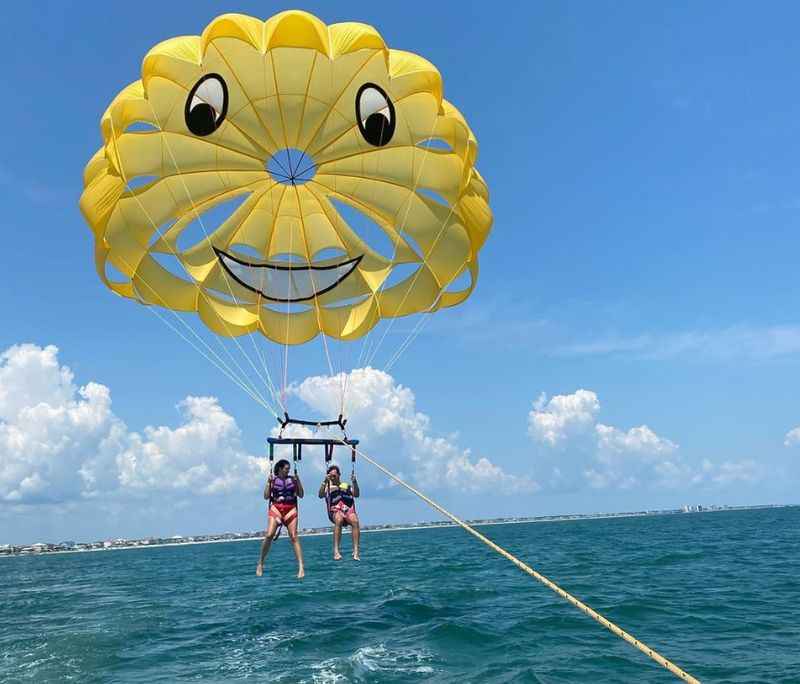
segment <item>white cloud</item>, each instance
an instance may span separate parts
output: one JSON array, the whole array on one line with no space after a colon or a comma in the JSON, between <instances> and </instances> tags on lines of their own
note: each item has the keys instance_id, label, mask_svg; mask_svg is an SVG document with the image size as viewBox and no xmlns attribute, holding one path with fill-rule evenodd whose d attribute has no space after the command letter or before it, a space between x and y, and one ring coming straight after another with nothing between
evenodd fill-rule
<instances>
[{"instance_id":1,"label":"white cloud","mask_svg":"<svg viewBox=\"0 0 800 684\"><path fill-rule=\"evenodd\" d=\"M410 478L427 489L446 487L459 491L474 491L486 485L503 487L505 491L535 491L539 486L528 478L505 473L502 469L484 457L474 458L470 450L457 445L457 435L437 436L432 432L430 417L416 410L416 400L412 390L397 383L392 376L382 371L367 367L334 376L314 376L290 387L288 393L298 398L308 407L323 416L335 416L340 413L342 388L346 388L346 413L352 426L358 426L358 437L363 441L381 445L381 454L399 474L410 467Z\"/></svg>"},{"instance_id":2,"label":"white cloud","mask_svg":"<svg viewBox=\"0 0 800 684\"><path fill-rule=\"evenodd\" d=\"M78 387L69 368L59 365L57 348L25 344L11 347L0 355L0 503L50 503L137 491L151 493L166 490L195 494L212 494L252 485L253 476L261 477L263 462L247 454L241 447L239 430L233 418L225 413L214 398L188 397L178 405L184 422L178 427L146 427L142 434L129 431L124 422L113 413L110 388L94 382Z\"/></svg>"},{"instance_id":3,"label":"white cloud","mask_svg":"<svg viewBox=\"0 0 800 684\"><path fill-rule=\"evenodd\" d=\"M538 470L547 471L539 476L553 489L580 488L584 483L595 489L619 489L624 490L658 488L678 489L689 486L714 485L723 486L736 482L756 482L764 473L753 460L727 461L716 464L706 459L700 465L692 464L682 457L677 443L659 435L645 424L625 430L598 422L600 403L596 393L582 388L570 395L556 395L549 400L543 395L536 400L528 416L528 431L533 441L543 447L537 455Z\"/></svg>"},{"instance_id":4,"label":"white cloud","mask_svg":"<svg viewBox=\"0 0 800 684\"><path fill-rule=\"evenodd\" d=\"M243 448L240 428L214 397L188 397L177 405L181 417L178 426L147 426L141 432L131 431L113 411L110 388L93 382L78 386L70 369L59 364L57 348L18 344L0 355L0 501L12 504L60 503L90 498L106 500L116 497L159 498L168 493L172 496L212 495L253 488L253 482L260 482L267 468L266 459L254 457ZM475 457L457 444L457 435L443 436L432 433L429 416L417 411L413 392L385 373L367 367L345 375L311 377L291 387L288 392L322 415L339 415L342 383L347 382L348 412L352 425L360 427L359 437L378 448L396 470L407 470L413 480L429 489L444 487L459 491L473 491L487 484L504 487L506 491L534 491L537 485L529 479L508 474L485 457ZM308 437L313 433L309 428L294 427ZM319 470L322 459L307 459Z\"/></svg>"},{"instance_id":5,"label":"white cloud","mask_svg":"<svg viewBox=\"0 0 800 684\"><path fill-rule=\"evenodd\" d=\"M241 433L234 419L222 409L216 398L189 396L177 406L183 417L183 424L174 429L165 426L145 428L143 437L135 433L129 435L126 448L116 457L120 484L125 487L153 490L159 489L186 490L202 494L213 494L229 492L243 487L262 477L264 462L246 453L241 446Z\"/></svg>"},{"instance_id":6,"label":"white cloud","mask_svg":"<svg viewBox=\"0 0 800 684\"><path fill-rule=\"evenodd\" d=\"M800 425L786 433L784 441L784 445L788 447L798 445L800 445Z\"/></svg>"},{"instance_id":7,"label":"white cloud","mask_svg":"<svg viewBox=\"0 0 800 684\"><path fill-rule=\"evenodd\" d=\"M528 432L535 440L553 447L564 443L569 439L585 434L593 429L600 406L596 393L580 388L572 395L555 395L548 402L544 393L536 400L528 416Z\"/></svg>"},{"instance_id":8,"label":"white cloud","mask_svg":"<svg viewBox=\"0 0 800 684\"><path fill-rule=\"evenodd\" d=\"M614 427L598 423L595 427L598 441L598 448L602 451L639 454L647 456L669 454L678 449L678 445L668 439L660 437L648 427L644 425L632 428L626 432Z\"/></svg>"}]
</instances>

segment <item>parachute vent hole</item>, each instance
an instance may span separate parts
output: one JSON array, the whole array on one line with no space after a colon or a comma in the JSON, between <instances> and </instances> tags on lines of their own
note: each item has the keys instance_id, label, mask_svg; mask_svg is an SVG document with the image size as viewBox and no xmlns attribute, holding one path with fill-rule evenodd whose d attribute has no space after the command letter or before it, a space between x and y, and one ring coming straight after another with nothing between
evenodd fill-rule
<instances>
[{"instance_id":1,"label":"parachute vent hole","mask_svg":"<svg viewBox=\"0 0 800 684\"><path fill-rule=\"evenodd\" d=\"M318 251L312 255L312 259L313 263L317 264L329 262L333 262L334 263L346 260L350 257L344 249L329 247Z\"/></svg>"},{"instance_id":2,"label":"parachute vent hole","mask_svg":"<svg viewBox=\"0 0 800 684\"><path fill-rule=\"evenodd\" d=\"M435 191L428 188L417 188L417 192L418 194L433 200L438 203L446 207L451 207L450 202L447 201L442 195Z\"/></svg>"},{"instance_id":3,"label":"parachute vent hole","mask_svg":"<svg viewBox=\"0 0 800 684\"><path fill-rule=\"evenodd\" d=\"M163 238L168 232L175 222L171 220L166 222L153 231L148 244L148 248L153 248L157 242ZM164 248L165 250L169 250L169 248Z\"/></svg>"},{"instance_id":4,"label":"parachute vent hole","mask_svg":"<svg viewBox=\"0 0 800 684\"><path fill-rule=\"evenodd\" d=\"M151 123L143 121L136 121L127 126L125 130L126 133L141 133L160 132L160 129L158 127Z\"/></svg>"},{"instance_id":5,"label":"parachute vent hole","mask_svg":"<svg viewBox=\"0 0 800 684\"><path fill-rule=\"evenodd\" d=\"M316 174L316 164L310 155L299 149L293 148L285 148L278 151L267 160L266 169L274 180L285 185L302 185L313 179Z\"/></svg>"},{"instance_id":6,"label":"parachute vent hole","mask_svg":"<svg viewBox=\"0 0 800 684\"><path fill-rule=\"evenodd\" d=\"M264 303L264 307L268 310L283 314L298 314L310 311L314 308L313 307L303 303L291 303L273 302L268 300Z\"/></svg>"},{"instance_id":7,"label":"parachute vent hole","mask_svg":"<svg viewBox=\"0 0 800 684\"><path fill-rule=\"evenodd\" d=\"M236 306L246 305L251 303L251 299L249 291L245 296L236 296L232 295L230 290L225 286L208 288L208 291L213 294L214 297L226 303ZM231 290L234 287L239 287L232 283Z\"/></svg>"},{"instance_id":8,"label":"parachute vent hole","mask_svg":"<svg viewBox=\"0 0 800 684\"><path fill-rule=\"evenodd\" d=\"M109 261L106 261L105 266L105 275L108 280L116 284L124 284L130 282L130 278L121 272L114 264Z\"/></svg>"},{"instance_id":9,"label":"parachute vent hole","mask_svg":"<svg viewBox=\"0 0 800 684\"><path fill-rule=\"evenodd\" d=\"M402 284L412 279L422 266L416 263L403 263L401 264L396 264L391 270L383 286L386 289Z\"/></svg>"},{"instance_id":10,"label":"parachute vent hole","mask_svg":"<svg viewBox=\"0 0 800 684\"><path fill-rule=\"evenodd\" d=\"M233 243L226 251L236 257L246 260L260 261L264 259L264 255L256 248L250 245L242 243Z\"/></svg>"},{"instance_id":11,"label":"parachute vent hole","mask_svg":"<svg viewBox=\"0 0 800 684\"><path fill-rule=\"evenodd\" d=\"M395 246L392 240L385 230L379 224L366 214L352 206L336 198L329 198L333 206L350 229L374 251L390 261L395 255Z\"/></svg>"},{"instance_id":12,"label":"parachute vent hole","mask_svg":"<svg viewBox=\"0 0 800 684\"><path fill-rule=\"evenodd\" d=\"M270 257L270 262L289 265L293 264L302 265L307 265L307 260L304 254L288 253L280 253Z\"/></svg>"},{"instance_id":13,"label":"parachute vent hole","mask_svg":"<svg viewBox=\"0 0 800 684\"><path fill-rule=\"evenodd\" d=\"M422 148L449 152L453 152L452 146L445 140L441 138L430 138L417 143L417 146Z\"/></svg>"},{"instance_id":14,"label":"parachute vent hole","mask_svg":"<svg viewBox=\"0 0 800 684\"><path fill-rule=\"evenodd\" d=\"M159 178L158 176L148 175L150 176L138 176L128 179L126 186L127 190L132 193L156 182Z\"/></svg>"},{"instance_id":15,"label":"parachute vent hole","mask_svg":"<svg viewBox=\"0 0 800 684\"><path fill-rule=\"evenodd\" d=\"M171 253L167 254L161 253L151 253L152 258L163 268L171 274L185 281L192 281L178 257Z\"/></svg>"},{"instance_id":16,"label":"parachute vent hole","mask_svg":"<svg viewBox=\"0 0 800 684\"><path fill-rule=\"evenodd\" d=\"M241 205L250 194L246 193L223 201L208 209L200 210L196 214L192 209L193 220L185 226L178 237L177 242L178 249L183 252L191 249L208 240L214 233Z\"/></svg>"},{"instance_id":17,"label":"parachute vent hole","mask_svg":"<svg viewBox=\"0 0 800 684\"><path fill-rule=\"evenodd\" d=\"M359 296L338 300L324 305L324 308L329 309L336 309L353 306L360 304L371 297L371 295L359 295Z\"/></svg>"},{"instance_id":18,"label":"parachute vent hole","mask_svg":"<svg viewBox=\"0 0 800 684\"><path fill-rule=\"evenodd\" d=\"M416 239L407 232L401 232L401 236L409 245L415 252L422 261L424 253Z\"/></svg>"},{"instance_id":19,"label":"parachute vent hole","mask_svg":"<svg viewBox=\"0 0 800 684\"><path fill-rule=\"evenodd\" d=\"M472 276L469 269L465 268L445 289L446 292L455 293L463 292L469 288L472 282Z\"/></svg>"}]
</instances>

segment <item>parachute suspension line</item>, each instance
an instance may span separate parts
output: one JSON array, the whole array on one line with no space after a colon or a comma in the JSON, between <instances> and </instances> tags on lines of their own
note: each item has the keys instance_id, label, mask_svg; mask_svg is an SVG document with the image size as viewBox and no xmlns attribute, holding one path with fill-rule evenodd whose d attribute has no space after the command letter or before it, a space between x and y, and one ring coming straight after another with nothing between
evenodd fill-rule
<instances>
[{"instance_id":1,"label":"parachute suspension line","mask_svg":"<svg viewBox=\"0 0 800 684\"><path fill-rule=\"evenodd\" d=\"M421 180L422 173L430 151L430 145L426 145L424 149L422 160L413 185L407 197L405 214L402 221L395 227L396 237L393 242L392 264L397 256L398 246L401 239L400 231L406 226L411 207L412 196L415 194ZM362 342L358 360L358 366L361 367L362 359L370 337L374 328L370 328ZM348 387L349 375L344 378L344 386L341 412L345 414L345 400ZM388 277L388 275L381 283L376 293L372 294L377 307L377 299L385 288ZM437 119L434 117L434 122L427 140L433 138L436 128ZM380 156L378 159L378 168L380 164Z\"/></svg>"},{"instance_id":2,"label":"parachute suspension line","mask_svg":"<svg viewBox=\"0 0 800 684\"><path fill-rule=\"evenodd\" d=\"M393 250L392 263L395 260L399 243L401 238L400 231L406 225L410 211L412 198L416 191L419 184L426 161L430 150L430 146L426 145L420 167L411 190L407 198L405 214L402 221L396 229L397 236L393 244ZM364 339L362 345L361 353L358 360L359 365L361 364L364 351L373 329L370 329ZM377 292L373 295L376 299L382 292L385 287L388 277L381 283ZM428 140L433 137L436 129L436 117L434 121ZM380 163L380 157L378 163Z\"/></svg>"},{"instance_id":3,"label":"parachute suspension line","mask_svg":"<svg viewBox=\"0 0 800 684\"><path fill-rule=\"evenodd\" d=\"M289 332L291 316L291 293L294 286L294 277L292 269L288 271L287 285L286 308L286 331L284 341L283 374L282 393L282 397L286 402L286 396L288 381L289 345ZM290 229L289 236L289 258L293 253L293 241L294 231Z\"/></svg>"},{"instance_id":4,"label":"parachute suspension line","mask_svg":"<svg viewBox=\"0 0 800 684\"><path fill-rule=\"evenodd\" d=\"M168 307L164 307L180 322L203 344L213 357L204 351L159 313L156 308L140 302L149 311L155 315L168 327L203 356L208 361L217 368L257 403L273 413L272 407L268 405L260 394L235 375L227 365L214 351L178 314ZM164 303L163 299L159 294L143 277L140 281ZM125 261L127 267L131 268L130 264Z\"/></svg>"},{"instance_id":5,"label":"parachute suspension line","mask_svg":"<svg viewBox=\"0 0 800 684\"><path fill-rule=\"evenodd\" d=\"M401 344L392 356L383 367L383 372L390 373L393 367L407 349L408 349L424 327L430 316L422 315L406 339ZM430 308L428 311L424 312L425 314L430 313Z\"/></svg>"},{"instance_id":6,"label":"parachute suspension line","mask_svg":"<svg viewBox=\"0 0 800 684\"><path fill-rule=\"evenodd\" d=\"M283 374L280 368L278 370L281 375L278 380L278 384L281 388L280 392L272 383L272 375L269 369L268 354L265 353L263 357L263 363L266 369L267 375L270 380L270 386L272 389L274 398L284 412L287 410L285 399L285 387L282 385L283 381ZM274 235L277 218L275 203L272 191L276 184L273 184L268 190L272 220L269 228L270 232L266 248L266 255L270 250L272 238ZM287 301L286 352L288 357L289 305ZM257 302L260 314L262 305L262 295L259 290ZM285 190L283 190L278 201L278 207L279 209L285 194ZM281 362L282 356L279 347L278 352L279 363ZM291 270L290 273L290 278L288 287L291 288ZM291 251L291 237L292 235L290 231L290 253ZM287 300L290 299L289 294L287 291Z\"/></svg>"},{"instance_id":7,"label":"parachute suspension line","mask_svg":"<svg viewBox=\"0 0 800 684\"><path fill-rule=\"evenodd\" d=\"M174 311L165 305L167 304L160 295L144 278L140 278L142 284L165 304L164 308L172 313L175 318L206 348L207 352L201 348L174 326L153 307L139 300L145 308L155 315L181 338L189 344L208 361L218 369L252 398L260 405L266 408L275 415L273 407L268 404L254 386L242 380L210 346L205 340ZM131 268L130 264L123 259L127 267ZM230 359L235 363L235 359Z\"/></svg>"},{"instance_id":8,"label":"parachute suspension line","mask_svg":"<svg viewBox=\"0 0 800 684\"><path fill-rule=\"evenodd\" d=\"M450 208L439 230L428 251L428 255L432 254L438 242L442 236L455 210L455 203L453 203ZM386 337L393 327L396 317L392 317L372 355L368 360L368 365L372 363ZM401 309L412 290L423 268L419 268L415 273L410 284L397 308ZM427 259L424 253L421 255L423 266L427 266Z\"/></svg>"},{"instance_id":9,"label":"parachute suspension line","mask_svg":"<svg viewBox=\"0 0 800 684\"><path fill-rule=\"evenodd\" d=\"M222 52L212 40L209 44L216 52L219 57L225 64L230 74L236 81L240 91L246 95L247 91L238 75L237 70L230 63L223 52ZM273 146L273 150L277 150L279 146L272 135L262 118L260 113L250 98L245 95L246 100L261 124L263 129ZM262 145L257 138L253 138L243 130L228 119L225 120L231 125L256 147L268 154L272 154L272 150L267 146ZM266 87L266 52L265 55L265 65L264 74ZM265 92L269 92L269 89L265 87ZM277 91L277 83L275 82L276 88Z\"/></svg>"},{"instance_id":10,"label":"parachute suspension line","mask_svg":"<svg viewBox=\"0 0 800 684\"><path fill-rule=\"evenodd\" d=\"M449 519L497 553L511 562L521 570L535 579L619 637L623 639L682 680L695 684L700 684L699 680L688 673L643 642L639 640L543 575L501 547L470 525L445 509L427 496L354 446L353 451L397 483L410 491L444 516Z\"/></svg>"},{"instance_id":11,"label":"parachute suspension line","mask_svg":"<svg viewBox=\"0 0 800 684\"><path fill-rule=\"evenodd\" d=\"M260 404L268 408L271 413L275 414L274 410L266 401L266 400L248 380L247 376L233 357L228 349L223 346L232 362L237 366L242 374L240 378L223 362L223 366L227 369L227 373L238 384ZM164 238L163 234L153 219L136 194L132 192L132 195L143 214L146 216L156 234L167 244L169 244ZM193 328L186 323L178 314L169 307L165 306L172 313L174 317L186 327L215 357L221 361L205 340L202 339ZM120 153L119 146L115 144L114 151L119 171L126 185L128 184L128 180ZM140 277L141 282L160 299L163 304L167 304L163 299L156 291L145 279ZM112 135L116 137L113 117L110 117L110 121L112 130ZM128 269L133 273L135 270L132 265L123 259ZM183 262L178 258L174 249L170 247L173 255L183 266ZM205 358L210 360L208 356L198 349ZM162 134L164 133L159 122L159 129ZM191 277L184 265L184 269L189 277ZM178 333L182 337L186 338Z\"/></svg>"},{"instance_id":12,"label":"parachute suspension line","mask_svg":"<svg viewBox=\"0 0 800 684\"><path fill-rule=\"evenodd\" d=\"M251 389L226 369L226 367L217 363L200 348L184 335L165 318L153 307L145 307L161 320L166 325L191 346L207 360L220 370L225 375L260 405L271 413L275 413L273 407L265 402L262 397L253 393Z\"/></svg>"},{"instance_id":13,"label":"parachute suspension line","mask_svg":"<svg viewBox=\"0 0 800 684\"><path fill-rule=\"evenodd\" d=\"M265 371L266 375L270 380L269 386L268 388L274 401L276 402L282 411L286 412L286 407L280 394L277 389L273 384L271 379L272 375L269 368L268 360L265 354L261 352L258 345L254 343L256 353L261 364ZM260 291L257 296L257 305L260 312L262 305L262 295Z\"/></svg>"},{"instance_id":14,"label":"parachute suspension line","mask_svg":"<svg viewBox=\"0 0 800 684\"><path fill-rule=\"evenodd\" d=\"M383 368L384 372L388 373L399 360L402 355L414 342L430 319L429 315L423 315L417 322L414 328ZM444 286L435 300L425 313L426 314L431 313L440 301L444 293L447 289L461 274L467 263L466 259L445 286Z\"/></svg>"},{"instance_id":15,"label":"parachute suspension line","mask_svg":"<svg viewBox=\"0 0 800 684\"><path fill-rule=\"evenodd\" d=\"M321 337L330 375L333 379L334 375L333 365L327 342L327 337L322 325L321 311L321 307L319 303L319 295L316 293L317 285L312 272L311 279L314 289L314 306L317 322ZM297 200L305 252L308 263L311 264L311 254L307 234L305 222L301 206L301 200L299 191L295 185L293 185ZM344 400L340 390L340 399Z\"/></svg>"},{"instance_id":16,"label":"parachute suspension line","mask_svg":"<svg viewBox=\"0 0 800 684\"><path fill-rule=\"evenodd\" d=\"M168 139L161 124L155 108L151 105L151 111L161 133L162 140L187 196L192 208L193 213L201 228L208 244L211 244L211 240L202 218L201 214L198 210L181 170ZM253 370L258 378L270 387L274 396L274 388L271 377L265 378L253 362L249 354L244 350L237 337L233 335L224 318L220 318L229 336L234 342ZM222 275L231 296L236 304L241 307L241 304L233 291L228 274L223 270ZM174 249L170 247L173 254L179 262L181 261ZM276 183L276 181L266 189L269 193ZM248 376L237 363L244 377ZM256 352L255 342L251 336L251 341ZM272 412L276 413L273 408Z\"/></svg>"},{"instance_id":17,"label":"parachute suspension line","mask_svg":"<svg viewBox=\"0 0 800 684\"><path fill-rule=\"evenodd\" d=\"M346 369L352 370L352 344L344 343L345 348L347 351L347 362L343 358L340 352L340 370L342 383L340 414L344 416L346 408L346 395L349 376L344 373ZM329 86L330 92L334 92L334 79L333 60L329 58L330 63L329 74ZM313 135L309 138L306 146L304 152L309 148L317 134L325 124L323 123L318 126ZM359 69L345 88L338 94L335 102L339 101L360 69ZM333 174L334 193L336 192L337 182L337 175ZM332 105L325 117L326 122L334 108Z\"/></svg>"},{"instance_id":18,"label":"parachute suspension line","mask_svg":"<svg viewBox=\"0 0 800 684\"><path fill-rule=\"evenodd\" d=\"M371 60L378 55L372 55L367 58L352 74L335 97L330 100L331 105L327 112L321 119L312 132L308 137L308 143L302 150L301 158L307 156L312 145L329 120L331 114L336 110L336 106L352 84ZM334 80L333 69L329 69L329 81L331 90L333 90L333 82ZM342 136L337 136L335 139L320 149L324 149L329 145L334 143Z\"/></svg>"}]
</instances>

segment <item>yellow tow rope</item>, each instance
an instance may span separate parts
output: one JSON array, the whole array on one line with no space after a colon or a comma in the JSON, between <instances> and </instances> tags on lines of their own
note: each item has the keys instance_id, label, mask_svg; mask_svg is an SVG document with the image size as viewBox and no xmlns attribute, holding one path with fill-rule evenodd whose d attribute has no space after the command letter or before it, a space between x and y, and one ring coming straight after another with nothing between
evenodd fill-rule
<instances>
[{"instance_id":1,"label":"yellow tow rope","mask_svg":"<svg viewBox=\"0 0 800 684\"><path fill-rule=\"evenodd\" d=\"M440 513L448 518L502 556L510 561L524 572L543 584L619 637L623 639L675 675L685 681L694 684L700 684L699 680L694 677L663 656L646 644L633 636L560 587L552 581L523 562L462 520L448 511L424 494L359 450L356 450L359 455L393 480L416 495Z\"/></svg>"}]
</instances>

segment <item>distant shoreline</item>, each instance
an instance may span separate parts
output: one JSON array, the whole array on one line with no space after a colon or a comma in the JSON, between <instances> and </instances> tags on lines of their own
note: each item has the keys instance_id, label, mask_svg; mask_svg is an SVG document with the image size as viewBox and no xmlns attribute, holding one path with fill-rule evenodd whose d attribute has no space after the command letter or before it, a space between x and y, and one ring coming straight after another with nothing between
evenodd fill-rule
<instances>
[{"instance_id":1,"label":"distant shoreline","mask_svg":"<svg viewBox=\"0 0 800 684\"><path fill-rule=\"evenodd\" d=\"M118 551L234 542L259 541L263 539L263 531L251 533L236 533L238 536L196 535L208 538L199 539L179 537L172 541L161 541L152 544L144 540L117 540L105 542L109 546L96 546L101 542L95 542L83 548L36 548L38 545L9 545L0 548L0 557L38 556L58 554L70 554L107 551ZM655 516L755 510L788 508L800 506L800 504L767 504L748 506L722 506L694 507L689 510L675 509L613 513L573 514L546 516L467 520L464 522L472 527L517 524L525 524ZM432 521L419 523L403 523L395 525L362 527L362 533L370 533L460 527L457 523L449 521ZM311 528L299 531L302 537L327 536L332 535L332 529ZM19 549L19 551L10 551L6 549ZM49 545L56 547L61 545Z\"/></svg>"}]
</instances>

